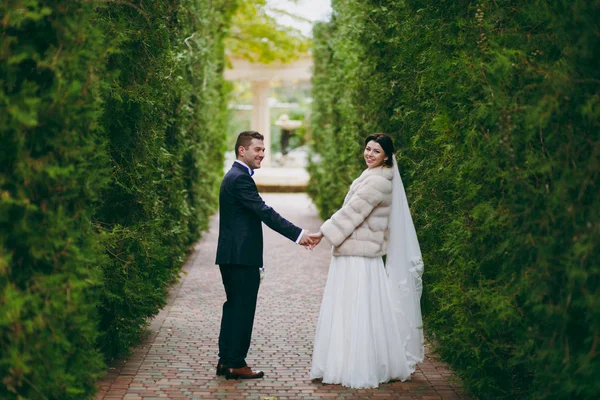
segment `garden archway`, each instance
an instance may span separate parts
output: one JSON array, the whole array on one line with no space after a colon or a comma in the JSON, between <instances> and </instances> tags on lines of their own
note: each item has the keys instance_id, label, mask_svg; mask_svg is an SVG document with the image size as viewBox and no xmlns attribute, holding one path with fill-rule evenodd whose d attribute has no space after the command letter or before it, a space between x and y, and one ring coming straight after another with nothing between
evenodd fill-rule
<instances>
[{"instance_id":1,"label":"garden archway","mask_svg":"<svg viewBox=\"0 0 600 400\"><path fill-rule=\"evenodd\" d=\"M255 130L264 135L266 151L265 158L262 164L267 167L271 166L271 150L270 111L268 102L270 82L278 80L285 81L310 81L312 77L313 63L312 57L309 53L308 55L301 56L296 60L289 63L274 62L270 64L254 63L244 59L238 58L229 59L232 67L227 69L224 74L226 80L243 80L250 81L252 86L252 116L250 129Z\"/></svg>"}]
</instances>

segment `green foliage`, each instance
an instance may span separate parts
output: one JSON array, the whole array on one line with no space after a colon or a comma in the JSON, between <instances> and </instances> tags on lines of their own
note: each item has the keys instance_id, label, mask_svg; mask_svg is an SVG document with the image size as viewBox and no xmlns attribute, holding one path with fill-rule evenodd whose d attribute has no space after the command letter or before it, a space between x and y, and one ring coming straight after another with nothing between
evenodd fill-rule
<instances>
[{"instance_id":1,"label":"green foliage","mask_svg":"<svg viewBox=\"0 0 600 400\"><path fill-rule=\"evenodd\" d=\"M96 381L105 369L104 361L123 354L140 339L148 320L164 305L167 286L175 280L191 244L196 241L216 208L219 179L222 173L226 106L222 71L224 67L224 41L234 5L224 2L216 7L199 0L136 2L31 1L0 4L2 43L0 47L0 347L1 399L81 399L93 397Z\"/></svg>"},{"instance_id":2,"label":"green foliage","mask_svg":"<svg viewBox=\"0 0 600 400\"><path fill-rule=\"evenodd\" d=\"M311 165L310 191L324 218L339 208L350 181L362 170L361 139L371 132L382 131L392 134L426 264L424 307L426 330L441 357L452 365L474 394L482 398L587 399L599 397L597 344L600 336L599 277L600 208L598 183L600 139L599 74L598 1L527 2L523 1L398 1L386 2L343 0L333 2L334 16L330 23L317 25L313 53L315 58L313 127L314 149L322 161Z\"/></svg>"},{"instance_id":3,"label":"green foliage","mask_svg":"<svg viewBox=\"0 0 600 400\"><path fill-rule=\"evenodd\" d=\"M109 178L105 145L99 126L101 107L99 76L104 73L103 58L106 50L101 30L92 23L95 13L91 3L73 4L71 0L48 2L29 1L27 6L10 6L4 1L0 7L3 22L0 52L0 374L0 399L80 399L94 390L95 381L104 369L102 357L96 346L97 328L97 289L101 284L101 275L97 265L104 260L102 248L98 244L90 222L94 204Z\"/></svg>"},{"instance_id":4,"label":"green foliage","mask_svg":"<svg viewBox=\"0 0 600 400\"><path fill-rule=\"evenodd\" d=\"M228 54L232 56L246 59L253 62L270 63L275 61L288 62L292 61L302 54L307 53L310 45L309 39L303 36L299 30L295 28L278 24L274 14L285 14L293 18L300 19L299 17L268 6L267 0L238 0L236 11L233 17L231 31L226 41Z\"/></svg>"},{"instance_id":5,"label":"green foliage","mask_svg":"<svg viewBox=\"0 0 600 400\"><path fill-rule=\"evenodd\" d=\"M139 9L116 3L105 8L101 14L109 36L115 38L114 51L108 59L107 74L111 79L105 90L105 110L102 122L109 140L109 152L113 161L113 179L102 195L102 203L95 217L96 226L103 234L103 243L111 257L103 266L105 286L101 310L101 347L108 357L118 356L138 341L148 318L154 315L164 305L167 286L175 279L189 247L207 225L208 218L216 206L217 186L222 169L224 104L222 75L223 63L223 37L228 21L223 12L197 0L179 1L174 0Z\"/></svg>"}]
</instances>

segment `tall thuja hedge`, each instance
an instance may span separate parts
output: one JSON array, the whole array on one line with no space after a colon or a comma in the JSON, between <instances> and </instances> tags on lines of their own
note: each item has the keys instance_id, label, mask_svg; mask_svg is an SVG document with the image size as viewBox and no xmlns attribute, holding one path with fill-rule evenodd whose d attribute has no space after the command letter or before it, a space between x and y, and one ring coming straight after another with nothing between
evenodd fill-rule
<instances>
[{"instance_id":1,"label":"tall thuja hedge","mask_svg":"<svg viewBox=\"0 0 600 400\"><path fill-rule=\"evenodd\" d=\"M224 54L223 40L234 4L225 1L215 5L199 0L128 2L35 0L0 4L0 168L0 399L81 399L93 397L94 384L105 368L104 360L123 354L143 333L148 320L164 304L167 286L173 282L191 244L199 237L216 205L216 192L223 161L225 97L222 74Z\"/></svg>"},{"instance_id":2,"label":"tall thuja hedge","mask_svg":"<svg viewBox=\"0 0 600 400\"><path fill-rule=\"evenodd\" d=\"M104 258L90 221L94 205L109 177L109 168L99 123L101 111L100 78L104 73L103 60L107 49L100 28L93 23L95 12L90 2L56 1L28 1L26 7L4 2L0 5L2 18L0 56L0 399L82 399L93 390L95 381L104 368L101 354L97 349L97 288L102 282L97 266Z\"/></svg>"},{"instance_id":3,"label":"tall thuja hedge","mask_svg":"<svg viewBox=\"0 0 600 400\"><path fill-rule=\"evenodd\" d=\"M443 359L449 362L475 394L485 398L516 398L549 399L596 398L600 394L598 350L600 317L598 276L600 231L599 218L600 78L599 2L578 1L480 1L386 1L334 1L332 22L319 25L315 31L315 56L313 130L320 163L311 166L311 193L325 218L339 206L346 186L362 168L360 141L369 132L384 131L394 135L400 165L426 263L424 306L426 333Z\"/></svg>"},{"instance_id":4,"label":"tall thuja hedge","mask_svg":"<svg viewBox=\"0 0 600 400\"><path fill-rule=\"evenodd\" d=\"M105 9L103 15L109 37L115 38L117 50L108 59L108 74L112 78L106 88L105 108L102 123L108 139L110 156L114 164L111 183L103 193L102 205L95 218L110 258L103 266L105 281L101 312L102 348L109 357L119 354L137 342L147 322L165 303L167 287L175 278L188 248L207 225L208 217L215 209L218 178L222 170L224 134L223 123L225 110L222 71L224 62L223 37L228 20L225 5L211 6L206 2L197 0L148 2L140 9L117 3Z\"/></svg>"}]
</instances>

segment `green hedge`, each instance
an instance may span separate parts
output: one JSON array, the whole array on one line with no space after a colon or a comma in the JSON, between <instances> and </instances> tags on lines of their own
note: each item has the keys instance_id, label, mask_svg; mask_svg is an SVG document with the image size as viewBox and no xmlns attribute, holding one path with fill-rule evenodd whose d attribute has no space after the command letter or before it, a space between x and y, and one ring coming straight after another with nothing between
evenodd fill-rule
<instances>
[{"instance_id":1,"label":"green hedge","mask_svg":"<svg viewBox=\"0 0 600 400\"><path fill-rule=\"evenodd\" d=\"M143 335L148 319L164 305L167 286L175 280L191 244L199 237L216 205L217 185L222 172L225 111L225 90L222 75L224 60L223 40L234 5L225 1L214 7L201 0L134 2L35 0L24 2L0 3L2 41L0 47L0 374L0 399L90 399L107 360L123 354Z\"/></svg>"},{"instance_id":2,"label":"green hedge","mask_svg":"<svg viewBox=\"0 0 600 400\"><path fill-rule=\"evenodd\" d=\"M600 335L599 275L600 213L600 160L600 50L598 1L387 1L334 0L332 22L315 27L314 110L312 120L315 151L321 160L311 165L310 193L325 218L338 208L349 184L363 168L361 141L368 133L383 131L394 135L398 158L425 259L426 270L423 302L426 332L441 357L450 363L473 393L481 398L588 399L600 397L598 346Z\"/></svg>"},{"instance_id":3,"label":"green hedge","mask_svg":"<svg viewBox=\"0 0 600 400\"><path fill-rule=\"evenodd\" d=\"M168 285L175 278L189 247L207 225L208 217L215 210L218 179L221 173L225 131L223 127L225 106L223 92L222 70L224 65L222 41L227 21L223 15L203 2L194 0L159 1L141 10L118 3L102 10L101 19L106 25L107 37L112 38L114 51L108 56L104 111L102 122L109 143L108 151L113 162L112 181L102 194L102 200L94 219L110 257L102 266L106 278L101 311L101 348L110 357L120 354L137 342L148 318L164 305Z\"/></svg>"}]
</instances>

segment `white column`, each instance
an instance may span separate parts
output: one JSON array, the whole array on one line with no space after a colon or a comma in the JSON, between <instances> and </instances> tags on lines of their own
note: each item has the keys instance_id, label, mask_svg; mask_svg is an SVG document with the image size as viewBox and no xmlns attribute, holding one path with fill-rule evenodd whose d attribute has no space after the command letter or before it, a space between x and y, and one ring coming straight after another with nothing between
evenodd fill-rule
<instances>
[{"instance_id":1,"label":"white column","mask_svg":"<svg viewBox=\"0 0 600 400\"><path fill-rule=\"evenodd\" d=\"M252 114L251 129L260 132L264 137L265 149L265 157L262 163L263 166L269 167L271 163L271 146L270 123L270 111L268 103L269 90L270 86L269 81L252 81Z\"/></svg>"}]
</instances>

